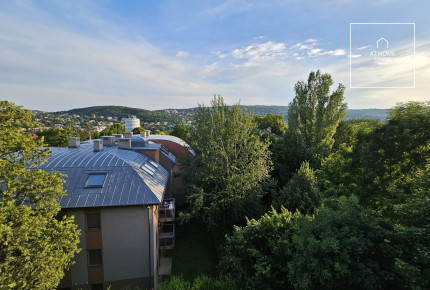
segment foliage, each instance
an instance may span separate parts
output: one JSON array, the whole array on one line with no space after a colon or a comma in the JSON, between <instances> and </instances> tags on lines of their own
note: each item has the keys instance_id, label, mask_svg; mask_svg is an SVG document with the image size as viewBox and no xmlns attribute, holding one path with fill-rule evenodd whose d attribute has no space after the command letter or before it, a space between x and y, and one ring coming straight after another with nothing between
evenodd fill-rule
<instances>
[{"instance_id":1,"label":"foliage","mask_svg":"<svg viewBox=\"0 0 430 290\"><path fill-rule=\"evenodd\" d=\"M298 135L290 130L286 130L288 131L279 139L274 142L270 148L272 153L272 158L274 165L274 169L271 174L272 178L277 179L279 188L281 188L287 184L290 179L295 173L299 168L304 161L308 160L307 150Z\"/></svg>"},{"instance_id":2,"label":"foliage","mask_svg":"<svg viewBox=\"0 0 430 290\"><path fill-rule=\"evenodd\" d=\"M256 125L252 115L245 111L241 111L240 106L236 105L230 108L226 105L221 97L214 97L211 108L200 106L195 115L194 126L190 133L190 145L196 153L195 157L186 156L180 159L182 175L187 185L187 202L189 206L188 210L182 213L181 217L186 220L192 217L200 218L209 227L218 225L225 226L232 216L239 216L243 218L245 208L241 205L243 200L256 198L253 191L260 183L267 178L271 165L267 142L261 141L256 132Z\"/></svg>"},{"instance_id":3,"label":"foliage","mask_svg":"<svg viewBox=\"0 0 430 290\"><path fill-rule=\"evenodd\" d=\"M135 108L126 107L122 106L94 106L92 107L74 109L67 111L56 112L55 114L62 114L66 113L71 114L75 114L83 116L90 116L94 115L99 116L109 116L121 118L125 118L129 116L134 115L139 118L141 122L162 122L167 121L170 123L179 123L180 121L179 116L170 116L164 113Z\"/></svg>"},{"instance_id":4,"label":"foliage","mask_svg":"<svg viewBox=\"0 0 430 290\"><path fill-rule=\"evenodd\" d=\"M381 274L381 288L409 288L413 289L426 288L430 286L427 278L430 272L430 263L428 257L430 250L430 233L428 212L430 196L429 170L430 150L430 107L428 103L408 103L399 105L390 111L390 116L386 124L380 124L372 128L366 127L359 127L355 142L349 147L345 146L325 160L318 177L325 194L331 196L338 196L342 194L356 194L359 198L361 205L371 210L376 220L375 231L378 235L378 242L374 249L378 256L378 262Z\"/></svg>"},{"instance_id":5,"label":"foliage","mask_svg":"<svg viewBox=\"0 0 430 290\"><path fill-rule=\"evenodd\" d=\"M64 194L61 175L56 172L50 173L33 168L45 162L49 154L49 149L43 149L43 137L32 141L30 136L20 130L23 124L31 124L32 116L31 112L6 101L0 101L0 108L0 271L0 288L19 289L52 289L58 285L66 270L70 267L72 258L77 251L78 239L79 232L73 222L73 217L64 217L55 219L60 209L58 202L58 197Z\"/></svg>"},{"instance_id":6,"label":"foliage","mask_svg":"<svg viewBox=\"0 0 430 290\"><path fill-rule=\"evenodd\" d=\"M36 134L39 138L43 137L47 145L51 147L68 147L68 137L80 137L80 141L84 141L88 139L88 133L82 130L78 129L74 129L70 126L66 126L61 130L58 128L51 128L47 130L37 132Z\"/></svg>"},{"instance_id":7,"label":"foliage","mask_svg":"<svg viewBox=\"0 0 430 290\"><path fill-rule=\"evenodd\" d=\"M175 228L175 247L172 253L172 275L182 276L186 280L191 281L198 276L206 275L211 276L216 275L216 266L218 262L218 255L210 233L204 226L197 222L193 221L186 224L178 225Z\"/></svg>"},{"instance_id":8,"label":"foliage","mask_svg":"<svg viewBox=\"0 0 430 290\"><path fill-rule=\"evenodd\" d=\"M318 188L316 179L313 171L309 166L309 162L304 162L294 176L290 180L286 186L277 194L273 200L273 206L278 209L281 205L293 212L297 210L305 214L310 214L320 205L321 201L320 193Z\"/></svg>"},{"instance_id":9,"label":"foliage","mask_svg":"<svg viewBox=\"0 0 430 290\"><path fill-rule=\"evenodd\" d=\"M185 280L181 277L175 276L171 276L168 280L161 283L158 288L160 290L182 290L180 289L189 290L232 290L237 289L232 278L229 276L223 276L216 278L205 276L199 276L191 283Z\"/></svg>"},{"instance_id":10,"label":"foliage","mask_svg":"<svg viewBox=\"0 0 430 290\"><path fill-rule=\"evenodd\" d=\"M141 127L137 127L132 129L132 133L137 135L146 130L144 129L146 128Z\"/></svg>"},{"instance_id":11,"label":"foliage","mask_svg":"<svg viewBox=\"0 0 430 290\"><path fill-rule=\"evenodd\" d=\"M181 122L183 123L174 126L173 130L170 134L170 135L175 136L187 142L187 141L190 137L190 133L186 126L186 124L185 122Z\"/></svg>"},{"instance_id":12,"label":"foliage","mask_svg":"<svg viewBox=\"0 0 430 290\"><path fill-rule=\"evenodd\" d=\"M345 96L343 96L345 88L342 84L339 84L336 90L330 94L330 87L333 83L331 76L328 74L321 74L319 70L316 73L311 71L307 83L300 81L295 84L295 97L291 103L288 112L288 125L291 132L297 136L299 146L304 146L305 153L312 166L318 168L321 160L329 154L334 143L333 136L340 121L346 114L346 103L343 102Z\"/></svg>"},{"instance_id":13,"label":"foliage","mask_svg":"<svg viewBox=\"0 0 430 290\"><path fill-rule=\"evenodd\" d=\"M231 274L235 279L238 284L240 289L285 289L291 287L287 279L288 269L287 264L291 259L293 251L291 240L292 236L296 229L297 221L300 217L299 213L294 214L282 207L280 213L273 209L271 212L267 213L257 220L253 219L247 221L246 227L235 227L234 232L228 237L225 245L224 254L221 260L220 268L222 272Z\"/></svg>"},{"instance_id":14,"label":"foliage","mask_svg":"<svg viewBox=\"0 0 430 290\"><path fill-rule=\"evenodd\" d=\"M270 114L264 115L266 116L256 115L255 117L255 121L256 119L258 129L265 130L270 127L270 132L279 136L281 136L286 131L287 127L286 123L284 123L284 117L281 115L277 115L269 113Z\"/></svg>"},{"instance_id":15,"label":"foliage","mask_svg":"<svg viewBox=\"0 0 430 290\"><path fill-rule=\"evenodd\" d=\"M297 229L292 238L294 248L291 260L288 264L288 277L295 289L374 289L378 284L378 266L372 254L374 237L370 217L359 207L357 197L352 196L348 198L344 197L331 201L329 206L323 206L312 220L303 219L299 220Z\"/></svg>"},{"instance_id":16,"label":"foliage","mask_svg":"<svg viewBox=\"0 0 430 290\"><path fill-rule=\"evenodd\" d=\"M101 136L107 136L115 134L122 134L126 133L125 126L120 123L114 123L113 125L108 128L104 129L101 133Z\"/></svg>"}]
</instances>

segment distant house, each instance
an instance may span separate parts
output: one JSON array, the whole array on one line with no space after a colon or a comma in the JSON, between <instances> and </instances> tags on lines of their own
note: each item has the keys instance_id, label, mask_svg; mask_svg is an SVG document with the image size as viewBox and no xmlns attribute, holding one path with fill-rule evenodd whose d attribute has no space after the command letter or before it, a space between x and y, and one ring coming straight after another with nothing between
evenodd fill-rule
<instances>
[{"instance_id":1,"label":"distant house","mask_svg":"<svg viewBox=\"0 0 430 290\"><path fill-rule=\"evenodd\" d=\"M67 175L64 186L68 194L60 198L61 213L68 215L74 215L76 223L81 230L80 244L81 252L74 257L75 263L60 284L60 289L105 289L110 286L112 290L117 289L133 289L137 286L146 289L155 289L157 284L160 250L173 248L175 237L174 231L175 205L175 189L171 181L172 168L176 165L176 157L167 147L180 152L179 139L163 140L154 136L152 141L148 139L150 132L144 131L140 137L129 134L127 139L120 134L113 136L105 136L100 140L80 143L79 138L69 138L69 148L51 148L52 156L40 168L47 171L56 170ZM191 152L183 148L184 152Z\"/></svg>"}]
</instances>

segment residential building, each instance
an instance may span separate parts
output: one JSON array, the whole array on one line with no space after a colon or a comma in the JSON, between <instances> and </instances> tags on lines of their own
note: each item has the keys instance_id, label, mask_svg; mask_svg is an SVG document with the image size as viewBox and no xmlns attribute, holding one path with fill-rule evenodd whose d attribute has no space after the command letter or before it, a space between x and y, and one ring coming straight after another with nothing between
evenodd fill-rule
<instances>
[{"instance_id":1,"label":"residential building","mask_svg":"<svg viewBox=\"0 0 430 290\"><path fill-rule=\"evenodd\" d=\"M145 289L155 289L157 284L160 250L173 248L175 237L174 221L175 217L175 189L169 183L171 170L176 164L176 156L160 143L129 134L129 139L121 136L105 136L100 140L80 143L79 138L70 137L68 148L51 148L52 154L48 161L38 168L49 171L56 170L67 175L64 185L67 195L60 197L61 214L73 215L76 223L81 230L79 247L83 250L74 257L75 263L68 272L59 286L62 289L119 289L139 287Z\"/></svg>"}]
</instances>

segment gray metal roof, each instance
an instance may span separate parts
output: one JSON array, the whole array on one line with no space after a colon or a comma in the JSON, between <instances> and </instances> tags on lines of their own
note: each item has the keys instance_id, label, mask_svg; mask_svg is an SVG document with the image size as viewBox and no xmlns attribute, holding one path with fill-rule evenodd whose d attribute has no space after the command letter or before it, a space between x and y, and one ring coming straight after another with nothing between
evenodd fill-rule
<instances>
[{"instance_id":1,"label":"gray metal roof","mask_svg":"<svg viewBox=\"0 0 430 290\"><path fill-rule=\"evenodd\" d=\"M55 170L68 175L65 179L64 189L67 191L67 196L60 197L60 207L65 208L96 207L107 206L118 206L152 204L157 204L162 201L168 177L168 172L161 166L153 167L154 171L152 175L141 169L141 166L153 160L146 155L132 150L119 149L115 146L109 147L105 147L99 152L93 152L93 143L81 143L80 148L51 148L52 154L46 163L38 168L48 171ZM98 187L85 188L89 175L95 173L107 173L103 187Z\"/></svg>"},{"instance_id":2,"label":"gray metal roof","mask_svg":"<svg viewBox=\"0 0 430 290\"><path fill-rule=\"evenodd\" d=\"M186 148L189 152L195 156L195 153L193 149L183 140L175 136L169 135L151 135L147 137L150 140L164 140L173 142L178 144Z\"/></svg>"}]
</instances>

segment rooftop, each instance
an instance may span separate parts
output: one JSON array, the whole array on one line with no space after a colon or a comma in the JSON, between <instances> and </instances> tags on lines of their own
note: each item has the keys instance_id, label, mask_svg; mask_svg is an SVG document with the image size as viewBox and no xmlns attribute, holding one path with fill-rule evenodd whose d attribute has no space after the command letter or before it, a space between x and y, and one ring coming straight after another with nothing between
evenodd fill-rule
<instances>
[{"instance_id":1,"label":"rooftop","mask_svg":"<svg viewBox=\"0 0 430 290\"><path fill-rule=\"evenodd\" d=\"M169 135L151 135L147 137L150 140L164 140L173 142L178 144L186 148L191 154L195 155L195 153L193 149L183 140L175 136Z\"/></svg>"},{"instance_id":2,"label":"rooftop","mask_svg":"<svg viewBox=\"0 0 430 290\"><path fill-rule=\"evenodd\" d=\"M60 207L65 208L98 207L105 206L114 206L158 204L162 201L169 173L161 166L157 166L156 162L145 154L133 150L120 149L116 146L104 146L100 152L94 152L93 144L89 142L82 142L78 148L51 148L52 154L48 161L38 168L48 171L55 170L67 175L64 188L67 192L67 196L60 197ZM137 145L143 145L141 140L133 138ZM160 145L149 142L148 147L155 147Z\"/></svg>"}]
</instances>

